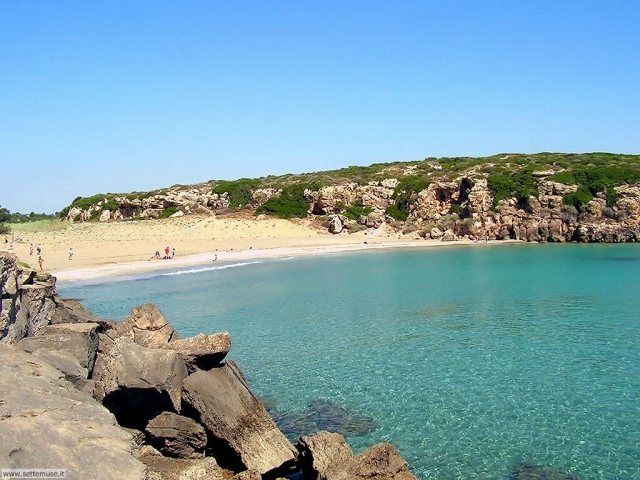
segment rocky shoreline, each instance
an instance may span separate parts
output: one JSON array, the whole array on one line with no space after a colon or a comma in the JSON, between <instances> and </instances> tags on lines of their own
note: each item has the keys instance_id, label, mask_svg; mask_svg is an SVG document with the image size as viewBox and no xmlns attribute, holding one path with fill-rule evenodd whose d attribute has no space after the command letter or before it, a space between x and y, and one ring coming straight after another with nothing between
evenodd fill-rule
<instances>
[{"instance_id":1,"label":"rocky shoreline","mask_svg":"<svg viewBox=\"0 0 640 480\"><path fill-rule=\"evenodd\" d=\"M323 431L301 437L293 446L250 388L239 366L225 358L231 347L231 336L225 332L182 339L153 303L136 307L122 323L96 318L75 302L62 300L56 292L54 277L19 266L16 256L0 252L0 284L2 288L0 359L4 367L0 376L0 429L1 434L0 463L3 468L64 468L68 478L188 479L207 478L266 479L295 474L300 478L345 479L349 478L416 479L392 444L380 443L355 456L342 435Z\"/></svg>"},{"instance_id":2,"label":"rocky shoreline","mask_svg":"<svg viewBox=\"0 0 640 480\"><path fill-rule=\"evenodd\" d=\"M340 433L319 431L290 440L274 419L300 435L302 426L267 409L252 391L238 365L226 358L231 346L231 336L225 332L182 339L154 304L137 306L125 320L117 322L96 318L74 300L62 300L56 292L55 277L21 266L14 254L0 252L0 288L2 295L0 314L0 466L4 469L65 469L66 478L165 480L209 479L266 480L285 477L300 480L345 480L349 479L402 480L417 479L392 444L381 442L356 455ZM354 416L325 399L311 406L319 418L338 420L330 425L340 427L341 418L351 432L372 427L371 418ZM510 480L580 480L575 476L547 466L523 464L513 470Z\"/></svg>"}]
</instances>

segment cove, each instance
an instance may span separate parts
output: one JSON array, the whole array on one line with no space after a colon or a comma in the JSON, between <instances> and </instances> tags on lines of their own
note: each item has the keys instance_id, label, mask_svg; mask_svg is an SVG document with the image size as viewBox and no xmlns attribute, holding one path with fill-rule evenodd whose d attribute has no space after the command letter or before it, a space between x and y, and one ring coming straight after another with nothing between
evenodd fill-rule
<instances>
[{"instance_id":1,"label":"cove","mask_svg":"<svg viewBox=\"0 0 640 480\"><path fill-rule=\"evenodd\" d=\"M80 299L89 310L103 318L121 320L137 305L153 301L183 336L229 330L233 344L229 357L240 365L253 389L293 434L334 422L357 452L382 440L394 443L420 479L505 479L520 462L550 465L584 478L635 479L640 461L640 286L640 248L636 245L524 245L478 246L368 252L220 265L190 269L96 284L62 284L57 287L63 297Z\"/></svg>"}]
</instances>

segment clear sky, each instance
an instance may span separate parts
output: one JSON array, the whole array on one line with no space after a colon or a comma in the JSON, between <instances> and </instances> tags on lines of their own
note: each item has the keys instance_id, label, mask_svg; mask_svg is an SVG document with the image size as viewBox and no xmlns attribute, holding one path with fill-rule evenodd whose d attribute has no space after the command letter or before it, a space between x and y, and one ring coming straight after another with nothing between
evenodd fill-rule
<instances>
[{"instance_id":1,"label":"clear sky","mask_svg":"<svg viewBox=\"0 0 640 480\"><path fill-rule=\"evenodd\" d=\"M308 172L381 162L421 160L431 156L483 156L506 152L608 152L640 154L640 1L486 0L332 0L74 1L0 0L0 205L14 212L54 213L71 203L76 196L149 190L177 184Z\"/></svg>"}]
</instances>

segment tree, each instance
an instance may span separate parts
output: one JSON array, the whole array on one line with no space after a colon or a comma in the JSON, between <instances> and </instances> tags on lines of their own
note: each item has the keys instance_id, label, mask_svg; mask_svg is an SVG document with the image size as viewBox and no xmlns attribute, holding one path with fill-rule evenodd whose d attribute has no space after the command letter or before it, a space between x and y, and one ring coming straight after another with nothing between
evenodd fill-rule
<instances>
[{"instance_id":1,"label":"tree","mask_svg":"<svg viewBox=\"0 0 640 480\"><path fill-rule=\"evenodd\" d=\"M11 215L8 209L4 208L3 209L0 204L0 234L6 234L10 232L10 228L4 223L7 222L10 220Z\"/></svg>"},{"instance_id":2,"label":"tree","mask_svg":"<svg viewBox=\"0 0 640 480\"><path fill-rule=\"evenodd\" d=\"M5 223L9 221L11 217L10 211L8 209L4 208L1 207L1 204L0 206L0 223Z\"/></svg>"}]
</instances>

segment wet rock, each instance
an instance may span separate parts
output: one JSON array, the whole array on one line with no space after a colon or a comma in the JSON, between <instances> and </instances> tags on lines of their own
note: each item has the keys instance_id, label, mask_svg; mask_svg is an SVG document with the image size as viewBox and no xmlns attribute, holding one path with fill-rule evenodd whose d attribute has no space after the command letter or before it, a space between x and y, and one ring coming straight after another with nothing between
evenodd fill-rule
<instances>
[{"instance_id":1,"label":"wet rock","mask_svg":"<svg viewBox=\"0 0 640 480\"><path fill-rule=\"evenodd\" d=\"M207 436L204 427L192 419L169 412L163 412L150 420L145 429L149 437L150 444L156 448L166 456L182 458L199 458L203 457L205 447L207 443Z\"/></svg>"},{"instance_id":2,"label":"wet rock","mask_svg":"<svg viewBox=\"0 0 640 480\"><path fill-rule=\"evenodd\" d=\"M250 389L244 377L237 366L231 361L223 366L206 371L197 371L183 381L183 401L214 438L223 442L237 455L236 459L230 458L230 467L237 471L252 469L264 474L290 468L295 463L297 452L277 427L263 406Z\"/></svg>"}]
</instances>

